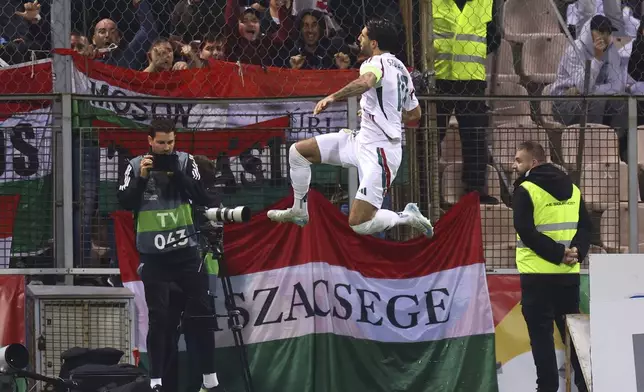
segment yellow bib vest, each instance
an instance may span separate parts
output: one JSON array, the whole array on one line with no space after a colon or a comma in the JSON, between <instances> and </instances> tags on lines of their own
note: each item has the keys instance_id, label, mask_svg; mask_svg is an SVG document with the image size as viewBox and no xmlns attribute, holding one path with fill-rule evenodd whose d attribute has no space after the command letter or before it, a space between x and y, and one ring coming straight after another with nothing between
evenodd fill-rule
<instances>
[{"instance_id":1,"label":"yellow bib vest","mask_svg":"<svg viewBox=\"0 0 644 392\"><path fill-rule=\"evenodd\" d=\"M492 20L492 0L475 0L467 1L465 7L461 11L453 0L433 0L432 4L435 59L435 66L436 78L440 80L486 80L486 72L485 65L487 54L487 23Z\"/></svg>"},{"instance_id":2,"label":"yellow bib vest","mask_svg":"<svg viewBox=\"0 0 644 392\"><path fill-rule=\"evenodd\" d=\"M524 181L520 185L529 192L534 208L534 222L537 230L555 241L568 247L577 232L581 196L579 188L573 184L573 192L570 199L561 202L535 184L529 181ZM542 258L529 248L525 247L517 233L516 258L516 263L520 274L557 274L580 273L580 262L571 266L564 264L556 265Z\"/></svg>"}]
</instances>

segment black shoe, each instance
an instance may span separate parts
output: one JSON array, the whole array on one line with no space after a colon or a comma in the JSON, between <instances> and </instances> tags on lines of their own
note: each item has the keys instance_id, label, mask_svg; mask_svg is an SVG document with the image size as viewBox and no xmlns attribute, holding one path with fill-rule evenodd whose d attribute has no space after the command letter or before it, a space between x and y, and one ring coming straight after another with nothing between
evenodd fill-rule
<instances>
[{"instance_id":1,"label":"black shoe","mask_svg":"<svg viewBox=\"0 0 644 392\"><path fill-rule=\"evenodd\" d=\"M157 392L163 392L163 390L162 385L156 385L153 389L152 387L152 391Z\"/></svg>"},{"instance_id":2,"label":"black shoe","mask_svg":"<svg viewBox=\"0 0 644 392\"><path fill-rule=\"evenodd\" d=\"M499 200L494 197L487 195L480 195L479 200L480 198L480 204L491 205L497 205L499 204Z\"/></svg>"}]
</instances>

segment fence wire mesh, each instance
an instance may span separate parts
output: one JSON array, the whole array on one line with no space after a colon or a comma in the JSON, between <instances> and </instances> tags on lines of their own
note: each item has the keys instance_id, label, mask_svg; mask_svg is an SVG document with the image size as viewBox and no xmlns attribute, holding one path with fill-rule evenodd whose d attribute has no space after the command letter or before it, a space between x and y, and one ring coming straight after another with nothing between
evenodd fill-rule
<instances>
[{"instance_id":1,"label":"fence wire mesh","mask_svg":"<svg viewBox=\"0 0 644 392\"><path fill-rule=\"evenodd\" d=\"M256 107L229 111L179 100L160 104L124 96L138 94L200 96L206 86L236 82L214 90L228 96L248 95L262 79L271 85L258 90L258 98L268 91L274 96L302 95L294 86L316 77L324 84L340 83L317 73L312 77L278 71L284 69L354 69L361 64L355 40L366 20L374 16L391 18L401 26L399 55L409 66L421 66L419 2L413 0L364 2L295 0L111 0L107 2L71 1L71 15L66 15L50 2L9 2L1 8L7 23L0 25L0 57L5 63L27 65L31 76L25 81L24 70L6 69L7 93L50 92L53 74L42 72L45 65L32 62L50 56L53 28L63 21L71 23L71 49L99 62L147 72L148 76L119 68L92 68L93 61L76 62L77 70L89 77L75 78L75 92L97 96L75 102L73 154L75 261L75 267L116 266L110 215L117 205L114 189L127 159L141 152L145 144L145 132L135 131L155 114L174 114L182 131L178 141L202 159L223 195L225 204L246 204L258 211L287 193L289 189L287 151L292 141L347 126L346 104L324 119L310 117L311 103L295 102L272 109L271 115L259 114ZM627 222L625 144L628 117L625 99L587 99L589 95L638 93L644 78L638 71L644 58L639 23L642 11L641 0L605 0L601 7L592 0L519 0L466 2L457 21L452 1L433 1L431 12L436 95L441 98L431 101L438 116L430 118L430 101L424 100L422 127L407 130L403 164L386 205L399 210L409 201L418 201L422 211L436 219L466 191L480 191L485 227L492 226L488 265L512 269L514 234L510 219L515 145L529 139L543 144L550 161L567 171L580 186L594 217L596 251L624 251ZM320 166L314 170L313 185L340 207L348 202L347 170ZM24 247L14 240L14 256L41 249L31 243L46 244L52 233L40 236L41 228L26 235L40 237ZM388 238L402 240L415 235L399 227L387 234ZM21 260L15 265L50 266L46 261ZM602 68L585 70L586 63L594 58L602 61ZM276 66L252 74L246 65ZM190 84L174 76L187 67ZM638 124L644 125L644 104L638 106ZM223 130L204 142L203 135L214 129ZM46 182L38 192L47 192L51 200L51 184ZM456 35L454 28L458 22L467 34ZM46 215L51 217L51 202L47 204ZM594 19L595 14L607 15L607 19ZM286 123L270 123L284 117ZM463 55L452 56L459 47ZM258 123L260 128L243 128ZM173 72L151 75L166 70Z\"/></svg>"},{"instance_id":2,"label":"fence wire mesh","mask_svg":"<svg viewBox=\"0 0 644 392\"><path fill-rule=\"evenodd\" d=\"M335 104L323 119L311 119L310 113L292 112L301 102L273 102L269 100L262 103L229 103L195 104L189 114L177 119L176 149L193 154L199 166L204 185L216 195L214 207L220 202L227 206L245 205L256 211L262 210L290 193L288 150L292 143L319 134L338 131L346 126L348 113L344 103ZM80 126L74 129L74 151L78 151L78 160L73 164L79 175L75 177L74 192L77 196L76 221L80 228L80 251L76 267L117 267L117 259L111 213L122 208L117 199L118 184L122 183L128 160L145 153L149 150L147 127L130 116L106 115L107 102L96 100L78 100L77 105L79 109L75 117ZM317 166L313 170L311 187L321 192L338 207L348 203L348 170L339 167ZM142 101L119 100L118 106L138 104ZM190 101L177 101L176 105L191 105Z\"/></svg>"},{"instance_id":3,"label":"fence wire mesh","mask_svg":"<svg viewBox=\"0 0 644 392\"><path fill-rule=\"evenodd\" d=\"M0 268L43 267L53 267L51 250L53 236L52 232L53 210L52 179L53 162L52 155L54 134L60 132L60 128L53 124L52 119L61 113L53 113L50 100L29 100L13 101L0 98Z\"/></svg>"},{"instance_id":4,"label":"fence wire mesh","mask_svg":"<svg viewBox=\"0 0 644 392\"><path fill-rule=\"evenodd\" d=\"M580 189L593 223L592 242L592 252L626 252L628 244L628 167L626 163L626 130L595 123L565 125L553 122L540 122L537 116L513 117L510 122L495 123L495 114L491 111L489 119L491 125L482 132L477 128L468 128L467 114L460 115L460 121L452 115L449 121L439 119L438 124L447 124L447 129L439 128L441 141L438 171L440 179L440 204L442 210L446 210L457 202L464 193L475 190L481 193L481 214L485 255L489 267L500 268L514 268L515 245L517 240L513 222L512 197L518 175L515 169L515 154L520 143L527 141L537 142L544 147L547 161L567 173ZM495 107L504 97L488 101L488 107ZM590 106L598 102L606 104L605 100L597 99L590 102ZM539 106L552 105L554 102L541 101ZM528 101L515 101L528 106Z\"/></svg>"},{"instance_id":5,"label":"fence wire mesh","mask_svg":"<svg viewBox=\"0 0 644 392\"><path fill-rule=\"evenodd\" d=\"M101 2L87 0L71 1L71 15L63 15L48 0L21 3L13 0L3 5L0 27L0 58L9 66L49 57L56 41L51 37L57 26L66 23L71 26L70 47L88 58L108 64L152 73L175 70L210 68L213 60L222 60L242 65L254 65L292 69L347 69L359 67L360 53L357 38L366 21L373 17L386 17L399 25L399 47L395 53L402 59L413 61L414 39L418 40L419 29L416 0L346 1L338 0L112 0ZM122 71L111 69L112 77L121 79ZM219 82L223 82L229 77L222 75Z\"/></svg>"}]
</instances>

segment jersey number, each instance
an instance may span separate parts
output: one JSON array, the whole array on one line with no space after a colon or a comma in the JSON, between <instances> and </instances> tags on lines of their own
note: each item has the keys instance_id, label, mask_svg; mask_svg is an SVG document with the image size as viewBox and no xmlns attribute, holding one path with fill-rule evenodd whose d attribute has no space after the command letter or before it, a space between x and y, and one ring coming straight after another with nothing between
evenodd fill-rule
<instances>
[{"instance_id":1,"label":"jersey number","mask_svg":"<svg viewBox=\"0 0 644 392\"><path fill-rule=\"evenodd\" d=\"M184 246L188 243L189 239L186 238L185 229L181 229L174 232L169 232L166 239L166 236L162 234L157 234L154 239L154 244L157 249L162 250L166 247L167 244L172 243L171 247ZM178 242L174 242L178 240L182 240Z\"/></svg>"},{"instance_id":2,"label":"jersey number","mask_svg":"<svg viewBox=\"0 0 644 392\"><path fill-rule=\"evenodd\" d=\"M398 74L397 79L397 83L398 105L398 112L402 111L405 106L406 106L409 95L409 79L406 75Z\"/></svg>"}]
</instances>

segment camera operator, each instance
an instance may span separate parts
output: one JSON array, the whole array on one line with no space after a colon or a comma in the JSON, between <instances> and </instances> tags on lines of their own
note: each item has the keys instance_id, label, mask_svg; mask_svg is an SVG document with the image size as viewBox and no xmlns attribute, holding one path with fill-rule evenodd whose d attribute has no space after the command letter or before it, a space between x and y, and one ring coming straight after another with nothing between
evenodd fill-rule
<instances>
[{"instance_id":1,"label":"camera operator","mask_svg":"<svg viewBox=\"0 0 644 392\"><path fill-rule=\"evenodd\" d=\"M169 323L177 319L169 312L177 312L170 307L170 288L173 282L179 287L191 304L191 315L205 317L193 319L191 328L186 328L186 333L192 333L195 340L200 342L189 354L198 358L203 376L203 385L201 392L219 391L214 360L214 334L210 329L207 320L211 320L214 313L212 299L208 294L208 277L202 270L200 251L197 237L193 235L196 230L193 220L192 204L206 206L210 201L200 180L200 172L194 159L190 154L174 151L175 139L174 121L167 119L154 119L150 125L148 135L150 153L132 159L126 168L123 180L119 187L118 198L123 208L133 211L135 220L136 244L142 266L140 272L149 311L149 331L147 337L148 354L150 359L150 370L151 386L154 391L162 391L162 375L166 365L168 351L166 346L170 341L167 335L171 329Z\"/></svg>"}]
</instances>

